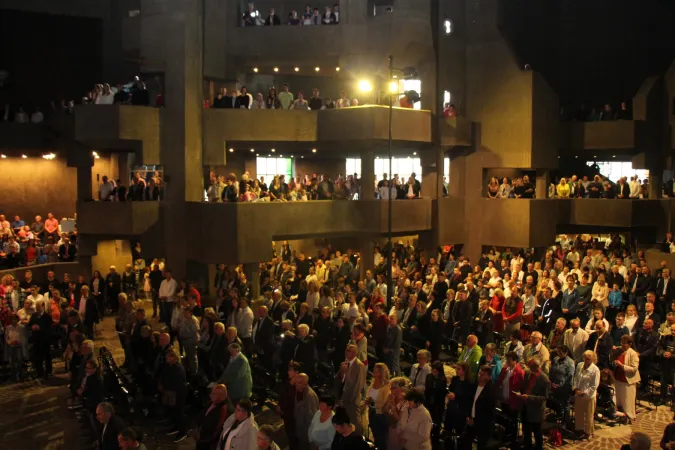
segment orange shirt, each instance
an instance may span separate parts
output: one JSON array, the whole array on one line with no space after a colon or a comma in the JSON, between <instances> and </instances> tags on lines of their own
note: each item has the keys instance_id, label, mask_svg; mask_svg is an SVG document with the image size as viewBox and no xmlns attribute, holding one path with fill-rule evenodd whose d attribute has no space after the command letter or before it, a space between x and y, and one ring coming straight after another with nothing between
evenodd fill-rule
<instances>
[{"instance_id":1,"label":"orange shirt","mask_svg":"<svg viewBox=\"0 0 675 450\"><path fill-rule=\"evenodd\" d=\"M52 233L58 230L59 223L57 219L55 218L50 218L52 219L47 219L45 222L45 229L50 233Z\"/></svg>"}]
</instances>

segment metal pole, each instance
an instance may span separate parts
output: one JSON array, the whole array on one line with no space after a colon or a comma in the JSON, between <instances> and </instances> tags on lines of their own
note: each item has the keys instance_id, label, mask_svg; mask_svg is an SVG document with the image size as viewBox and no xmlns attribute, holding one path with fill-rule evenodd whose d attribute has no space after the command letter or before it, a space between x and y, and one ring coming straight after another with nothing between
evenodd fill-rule
<instances>
[{"instance_id":1,"label":"metal pole","mask_svg":"<svg viewBox=\"0 0 675 450\"><path fill-rule=\"evenodd\" d=\"M388 135L389 181L388 214L388 256L387 301L388 308L392 307L393 287L393 278L392 267L393 263L392 226L392 184L393 180L392 165L392 125L393 103L394 92L388 92L389 102L388 131ZM393 56L389 55L389 79L387 85L387 90L390 90L390 86L393 79Z\"/></svg>"}]
</instances>

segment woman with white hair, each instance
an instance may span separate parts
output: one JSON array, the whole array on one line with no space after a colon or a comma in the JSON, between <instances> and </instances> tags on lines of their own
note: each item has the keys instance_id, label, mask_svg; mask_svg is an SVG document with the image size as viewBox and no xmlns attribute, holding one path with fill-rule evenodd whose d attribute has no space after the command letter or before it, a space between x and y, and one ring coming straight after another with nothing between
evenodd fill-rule
<instances>
[{"instance_id":1,"label":"woman with white hair","mask_svg":"<svg viewBox=\"0 0 675 450\"><path fill-rule=\"evenodd\" d=\"M628 335L624 335L621 339L621 347L622 351L617 357L614 363L615 368L614 371L616 390L617 406L625 412L627 423L631 423L635 419L636 413L635 409L637 385L641 380L640 374L638 369L639 365L639 354L632 348L633 340L632 336Z\"/></svg>"},{"instance_id":2,"label":"woman with white hair","mask_svg":"<svg viewBox=\"0 0 675 450\"><path fill-rule=\"evenodd\" d=\"M597 389L600 381L600 369L595 365L596 357L594 351L588 350L583 353L583 361L577 365L573 382L574 402L575 430L581 433L582 438L590 439L593 437L594 425L594 419Z\"/></svg>"}]
</instances>

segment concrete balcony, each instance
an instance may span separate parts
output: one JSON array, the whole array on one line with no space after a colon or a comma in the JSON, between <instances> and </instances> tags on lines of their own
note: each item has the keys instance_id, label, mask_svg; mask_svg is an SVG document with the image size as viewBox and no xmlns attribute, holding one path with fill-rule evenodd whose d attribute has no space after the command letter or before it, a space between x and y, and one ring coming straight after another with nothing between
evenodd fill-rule
<instances>
[{"instance_id":1,"label":"concrete balcony","mask_svg":"<svg viewBox=\"0 0 675 450\"><path fill-rule=\"evenodd\" d=\"M631 149L636 148L636 133L640 131L643 123L639 121L630 121L623 120L618 121L571 123L568 130L570 143L570 148L574 150L614 150Z\"/></svg>"},{"instance_id":2,"label":"concrete balcony","mask_svg":"<svg viewBox=\"0 0 675 450\"><path fill-rule=\"evenodd\" d=\"M78 226L78 232L83 235L95 235L110 238L124 238L138 236L144 233L160 220L160 202L105 202L86 201L77 203Z\"/></svg>"},{"instance_id":3,"label":"concrete balcony","mask_svg":"<svg viewBox=\"0 0 675 450\"><path fill-rule=\"evenodd\" d=\"M351 143L388 140L389 126L389 107L372 105L320 111L300 111L217 109L208 109L204 111L203 127L205 152L204 156L205 164L223 164L225 146L232 142L248 143L263 142L282 143L286 142ZM400 108L393 108L392 117L393 140L397 142L414 143L431 143L431 111L418 111Z\"/></svg>"},{"instance_id":4,"label":"concrete balcony","mask_svg":"<svg viewBox=\"0 0 675 450\"><path fill-rule=\"evenodd\" d=\"M92 147L109 150L126 151L136 152L140 159L139 164L160 164L160 109L148 107L125 105L82 105L75 108L75 139Z\"/></svg>"},{"instance_id":5,"label":"concrete balcony","mask_svg":"<svg viewBox=\"0 0 675 450\"><path fill-rule=\"evenodd\" d=\"M441 147L469 147L473 145L473 123L465 118L459 117L453 117L449 118L441 118L439 123L440 131Z\"/></svg>"},{"instance_id":6,"label":"concrete balcony","mask_svg":"<svg viewBox=\"0 0 675 450\"><path fill-rule=\"evenodd\" d=\"M322 237L358 236L369 237L386 235L388 228L388 210L386 201L323 201L280 203L236 203L232 204L188 203L188 213L194 222L199 224L189 258L201 262L215 263L220 262L236 263L257 262L267 260L271 257L271 240ZM398 200L392 202L393 225L392 232L398 235L413 234L431 229L432 203L430 199Z\"/></svg>"},{"instance_id":7,"label":"concrete balcony","mask_svg":"<svg viewBox=\"0 0 675 450\"><path fill-rule=\"evenodd\" d=\"M285 58L281 62L294 58L293 53L289 53L288 49L303 48L303 55L312 54L319 58L327 54L338 56L344 53L342 44L349 31L355 27L342 24L331 26L290 26L286 25L273 27L228 27L228 44L227 48L228 56L236 57L240 62L257 65L261 60L268 61L276 61L281 57Z\"/></svg>"}]
</instances>

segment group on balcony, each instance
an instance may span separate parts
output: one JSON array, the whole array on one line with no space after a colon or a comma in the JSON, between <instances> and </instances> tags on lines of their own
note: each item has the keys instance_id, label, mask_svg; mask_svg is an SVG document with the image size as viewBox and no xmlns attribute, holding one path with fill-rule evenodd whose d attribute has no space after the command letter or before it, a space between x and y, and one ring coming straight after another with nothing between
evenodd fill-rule
<instances>
[{"instance_id":1,"label":"group on balcony","mask_svg":"<svg viewBox=\"0 0 675 450\"><path fill-rule=\"evenodd\" d=\"M102 178L102 182L98 187L98 201L122 202L129 201L159 201L163 199L164 195L164 182L160 171L147 171L143 174L142 171L137 171L132 174L128 189L120 179L116 180L110 179L105 174Z\"/></svg>"},{"instance_id":2,"label":"group on balcony","mask_svg":"<svg viewBox=\"0 0 675 450\"><path fill-rule=\"evenodd\" d=\"M334 25L339 23L340 18L339 5L335 3L332 8L329 6L324 6L324 14L321 13L319 8L306 5L304 13L300 16L297 10L292 10L288 15L286 22L287 25ZM282 25L282 20L276 13L275 8L270 8L267 16L264 20L255 6L251 1L247 6L247 11L242 14L242 26L248 27L255 26L277 26Z\"/></svg>"},{"instance_id":3,"label":"group on balcony","mask_svg":"<svg viewBox=\"0 0 675 450\"><path fill-rule=\"evenodd\" d=\"M618 106L618 108L610 103L606 103L601 106L589 106L582 103L579 107L573 108L561 108L561 120L566 121L589 122L605 121L628 120L633 120L633 113L627 103L622 101Z\"/></svg>"},{"instance_id":4,"label":"group on balcony","mask_svg":"<svg viewBox=\"0 0 675 450\"><path fill-rule=\"evenodd\" d=\"M284 84L280 93L273 87L270 88L265 98L262 93L258 93L254 96L247 90L246 86L242 86L239 90L235 89L230 95L227 88L221 88L214 99L212 107L218 109L271 109L294 110L317 110L341 108L360 105L357 98L350 100L345 91L341 92L339 98L334 102L330 96L324 99L320 96L320 91L316 88L312 88L312 96L306 99L302 91L298 91L296 98L290 89L288 84Z\"/></svg>"},{"instance_id":5,"label":"group on balcony","mask_svg":"<svg viewBox=\"0 0 675 450\"><path fill-rule=\"evenodd\" d=\"M496 177L492 177L487 187L488 198L523 198L528 199L535 198L536 190L534 184L530 182L529 175L524 175L526 176L516 178L512 180L504 176L501 185Z\"/></svg>"},{"instance_id":6,"label":"group on balcony","mask_svg":"<svg viewBox=\"0 0 675 450\"><path fill-rule=\"evenodd\" d=\"M556 185L552 184L549 188L549 197L568 198L623 199L639 199L648 198L648 180L645 179L642 184L636 175L632 176L629 182L627 177L622 177L615 183L608 178L596 174L591 181L587 175L580 179L574 174L570 178L562 177Z\"/></svg>"}]
</instances>

